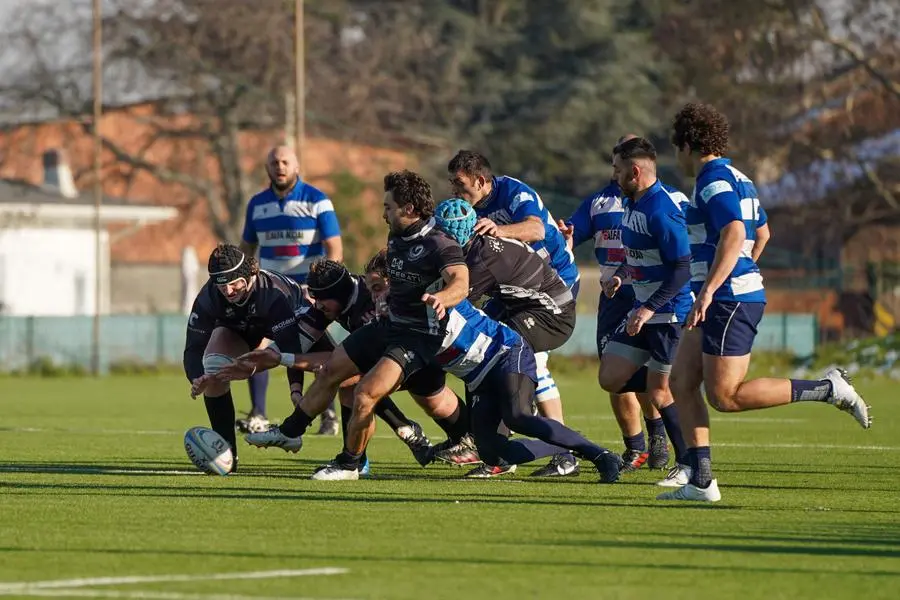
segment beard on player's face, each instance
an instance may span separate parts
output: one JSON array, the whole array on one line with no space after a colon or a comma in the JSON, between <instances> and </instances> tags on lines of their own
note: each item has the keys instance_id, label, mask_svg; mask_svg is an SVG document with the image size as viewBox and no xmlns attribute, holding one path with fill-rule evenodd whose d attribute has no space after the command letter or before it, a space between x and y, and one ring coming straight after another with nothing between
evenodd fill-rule
<instances>
[{"instance_id":1,"label":"beard on player's face","mask_svg":"<svg viewBox=\"0 0 900 600\"><path fill-rule=\"evenodd\" d=\"M275 175L274 178L271 173L269 176L272 187L281 192L291 189L297 182L297 174Z\"/></svg>"}]
</instances>

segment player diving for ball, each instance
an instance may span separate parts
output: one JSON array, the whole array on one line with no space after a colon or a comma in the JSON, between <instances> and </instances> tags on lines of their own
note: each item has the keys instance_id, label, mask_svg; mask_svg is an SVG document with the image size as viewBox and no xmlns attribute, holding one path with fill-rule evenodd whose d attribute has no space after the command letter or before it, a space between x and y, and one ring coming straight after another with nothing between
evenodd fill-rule
<instances>
[{"instance_id":1,"label":"player diving for ball","mask_svg":"<svg viewBox=\"0 0 900 600\"><path fill-rule=\"evenodd\" d=\"M228 380L217 376L221 371L235 362L235 358L258 346L263 338L272 339L277 347L287 353L330 352L335 347L324 333L330 319L306 299L299 283L281 274L259 269L254 258L231 244L219 244L210 255L208 262L209 279L195 299L188 322L183 364L186 375L191 384L191 397L203 395L211 427L230 444L234 457L232 472L237 468L237 453L234 420L235 409ZM406 417L389 399L381 408L381 412L397 434L411 449L415 455L422 453L421 446L428 444L417 425ZM291 368L287 370L292 400L298 402L303 388L303 370ZM257 372L252 368L241 375L243 380ZM365 462L361 466L365 473L367 466Z\"/></svg>"}]
</instances>

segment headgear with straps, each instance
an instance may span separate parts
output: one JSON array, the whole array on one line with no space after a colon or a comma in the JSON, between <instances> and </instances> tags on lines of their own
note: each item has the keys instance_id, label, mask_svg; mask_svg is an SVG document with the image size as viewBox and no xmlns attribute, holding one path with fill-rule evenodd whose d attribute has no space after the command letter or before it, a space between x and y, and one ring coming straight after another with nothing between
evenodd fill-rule
<instances>
[{"instance_id":1,"label":"headgear with straps","mask_svg":"<svg viewBox=\"0 0 900 600\"><path fill-rule=\"evenodd\" d=\"M328 259L319 259L312 264L306 282L310 295L317 300L335 300L343 304L349 302L353 293L355 283L353 278L347 269L342 263Z\"/></svg>"},{"instance_id":2,"label":"headgear with straps","mask_svg":"<svg viewBox=\"0 0 900 600\"><path fill-rule=\"evenodd\" d=\"M258 271L255 260L252 256L245 255L238 247L231 244L221 243L211 252L208 262L208 270L210 278L218 285L224 285L241 278L245 279L249 284L251 279Z\"/></svg>"},{"instance_id":3,"label":"headgear with straps","mask_svg":"<svg viewBox=\"0 0 900 600\"><path fill-rule=\"evenodd\" d=\"M435 218L437 227L449 236L457 241L461 246L465 246L474 234L474 228L477 218L474 208L465 200L458 198L443 200L435 209Z\"/></svg>"}]
</instances>

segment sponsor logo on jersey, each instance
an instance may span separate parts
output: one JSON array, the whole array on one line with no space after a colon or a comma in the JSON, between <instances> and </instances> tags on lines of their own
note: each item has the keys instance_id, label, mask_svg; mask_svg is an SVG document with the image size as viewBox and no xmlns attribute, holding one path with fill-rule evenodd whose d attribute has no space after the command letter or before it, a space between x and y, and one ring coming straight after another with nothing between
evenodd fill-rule
<instances>
[{"instance_id":1,"label":"sponsor logo on jersey","mask_svg":"<svg viewBox=\"0 0 900 600\"><path fill-rule=\"evenodd\" d=\"M415 261L423 256L425 250L424 245L420 244L414 246L410 249L408 253L408 257L410 261Z\"/></svg>"},{"instance_id":2,"label":"sponsor logo on jersey","mask_svg":"<svg viewBox=\"0 0 900 600\"><path fill-rule=\"evenodd\" d=\"M281 330L295 323L296 321L294 317L291 317L280 322L274 325L271 329L272 333L276 333Z\"/></svg>"},{"instance_id":3,"label":"sponsor logo on jersey","mask_svg":"<svg viewBox=\"0 0 900 600\"><path fill-rule=\"evenodd\" d=\"M617 228L617 229L601 230L601 236L604 241L621 241L621 230Z\"/></svg>"}]
</instances>

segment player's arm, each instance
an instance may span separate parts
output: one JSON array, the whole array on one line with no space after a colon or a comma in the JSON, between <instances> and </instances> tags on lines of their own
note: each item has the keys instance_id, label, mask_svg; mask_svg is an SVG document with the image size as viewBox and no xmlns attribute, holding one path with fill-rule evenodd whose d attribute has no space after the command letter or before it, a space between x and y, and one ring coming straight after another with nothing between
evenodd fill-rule
<instances>
[{"instance_id":1,"label":"player's arm","mask_svg":"<svg viewBox=\"0 0 900 600\"><path fill-rule=\"evenodd\" d=\"M701 195L708 194L706 200L709 217L712 226L719 231L719 239L714 257L699 297L709 299L724 283L735 267L741 254L746 237L746 231L742 216L740 200L729 182L724 180L715 180L700 190Z\"/></svg>"},{"instance_id":2,"label":"player's arm","mask_svg":"<svg viewBox=\"0 0 900 600\"><path fill-rule=\"evenodd\" d=\"M650 231L658 241L661 259L666 269L665 275L658 289L648 299L644 304L646 308L654 313L674 298L690 279L691 275L690 269L691 257L689 238L685 218L682 212L669 214L665 213L655 213L651 218L648 225Z\"/></svg>"},{"instance_id":3,"label":"player's arm","mask_svg":"<svg viewBox=\"0 0 900 600\"><path fill-rule=\"evenodd\" d=\"M316 217L317 221L317 227L324 250L327 258L339 262L343 262L343 251L341 235L339 223L332 202L327 198L322 198L315 205L317 213Z\"/></svg>"},{"instance_id":4,"label":"player's arm","mask_svg":"<svg viewBox=\"0 0 900 600\"><path fill-rule=\"evenodd\" d=\"M489 235L514 239L527 243L544 240L545 234L545 217L535 191L521 191L512 200L508 209L511 216L512 224L496 226L496 232Z\"/></svg>"},{"instance_id":5,"label":"player's arm","mask_svg":"<svg viewBox=\"0 0 900 600\"><path fill-rule=\"evenodd\" d=\"M439 319L445 318L446 312L467 298L469 291L469 274L464 255L460 246L454 242L448 240L439 246L433 254L436 267L439 271L443 280L443 288L436 292L427 292L423 295L421 300L433 308Z\"/></svg>"},{"instance_id":6,"label":"player's arm","mask_svg":"<svg viewBox=\"0 0 900 600\"><path fill-rule=\"evenodd\" d=\"M186 332L186 339L183 357L183 366L187 379L192 383L204 375L203 357L215 326L216 318L205 308L200 296L194 301L188 321Z\"/></svg>"},{"instance_id":7,"label":"player's arm","mask_svg":"<svg viewBox=\"0 0 900 600\"><path fill-rule=\"evenodd\" d=\"M539 217L531 216L527 216L524 220L506 225L499 225L496 229L496 237L501 237L518 240L527 243L544 240L545 234L544 221Z\"/></svg>"},{"instance_id":8,"label":"player's arm","mask_svg":"<svg viewBox=\"0 0 900 600\"><path fill-rule=\"evenodd\" d=\"M761 205L759 208L759 216L757 222L756 232L754 245L751 256L754 262L757 262L764 250L771 236L767 221L767 214Z\"/></svg>"},{"instance_id":9,"label":"player's arm","mask_svg":"<svg viewBox=\"0 0 900 600\"><path fill-rule=\"evenodd\" d=\"M239 247L245 254L253 256L257 250L259 241L252 217L253 205L254 204L252 198L247 207L244 226Z\"/></svg>"}]
</instances>

